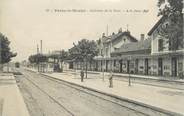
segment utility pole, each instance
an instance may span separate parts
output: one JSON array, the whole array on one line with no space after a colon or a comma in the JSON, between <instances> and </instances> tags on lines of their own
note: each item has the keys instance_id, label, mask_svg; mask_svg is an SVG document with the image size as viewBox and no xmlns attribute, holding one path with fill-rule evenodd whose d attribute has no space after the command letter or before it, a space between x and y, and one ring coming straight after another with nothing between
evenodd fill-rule
<instances>
[{"instance_id":1,"label":"utility pole","mask_svg":"<svg viewBox=\"0 0 184 116\"><path fill-rule=\"evenodd\" d=\"M107 24L106 31L106 36L108 36L108 26Z\"/></svg>"},{"instance_id":2,"label":"utility pole","mask_svg":"<svg viewBox=\"0 0 184 116\"><path fill-rule=\"evenodd\" d=\"M2 52L1 54L2 51L0 50L0 73L4 72L3 71L2 56ZM0 41L0 49L3 49L2 48L1 44L2 45L1 43L1 38Z\"/></svg>"},{"instance_id":3,"label":"utility pole","mask_svg":"<svg viewBox=\"0 0 184 116\"><path fill-rule=\"evenodd\" d=\"M104 76L105 65L104 54L103 56L102 64L103 76L103 80L104 82L104 78L105 74ZM103 61L104 61L104 62L103 63ZM103 66L103 64L104 64L104 65Z\"/></svg>"},{"instance_id":4,"label":"utility pole","mask_svg":"<svg viewBox=\"0 0 184 116\"><path fill-rule=\"evenodd\" d=\"M39 52L39 45L37 43L37 56L38 56ZM39 62L38 57L37 58L38 71L39 73Z\"/></svg>"},{"instance_id":5,"label":"utility pole","mask_svg":"<svg viewBox=\"0 0 184 116\"><path fill-rule=\"evenodd\" d=\"M129 82L128 80L129 84L127 85L131 86L131 81L130 68L130 63L132 59L131 55L130 57L129 55L128 62L128 69L129 67L128 71L129 77Z\"/></svg>"},{"instance_id":6,"label":"utility pole","mask_svg":"<svg viewBox=\"0 0 184 116\"><path fill-rule=\"evenodd\" d=\"M40 40L40 53L42 57L42 40ZM41 72L44 72L43 69L44 71L43 67L43 63L42 62L40 63L41 67Z\"/></svg>"},{"instance_id":7,"label":"utility pole","mask_svg":"<svg viewBox=\"0 0 184 116\"><path fill-rule=\"evenodd\" d=\"M88 62L87 57L87 53L86 56L86 79L87 77L87 69L88 71L87 67L88 69L87 60Z\"/></svg>"},{"instance_id":8,"label":"utility pole","mask_svg":"<svg viewBox=\"0 0 184 116\"><path fill-rule=\"evenodd\" d=\"M111 57L112 49L112 41L111 39L110 46L110 55L111 67L111 72L110 72L112 76L113 73L113 69L112 71L113 65L112 67L113 63L112 65L113 61Z\"/></svg>"},{"instance_id":9,"label":"utility pole","mask_svg":"<svg viewBox=\"0 0 184 116\"><path fill-rule=\"evenodd\" d=\"M40 52L42 55L42 40L40 40Z\"/></svg>"},{"instance_id":10,"label":"utility pole","mask_svg":"<svg viewBox=\"0 0 184 116\"><path fill-rule=\"evenodd\" d=\"M127 23L127 33L129 30L129 25Z\"/></svg>"},{"instance_id":11,"label":"utility pole","mask_svg":"<svg viewBox=\"0 0 184 116\"><path fill-rule=\"evenodd\" d=\"M39 52L39 47L37 43L37 55Z\"/></svg>"}]
</instances>

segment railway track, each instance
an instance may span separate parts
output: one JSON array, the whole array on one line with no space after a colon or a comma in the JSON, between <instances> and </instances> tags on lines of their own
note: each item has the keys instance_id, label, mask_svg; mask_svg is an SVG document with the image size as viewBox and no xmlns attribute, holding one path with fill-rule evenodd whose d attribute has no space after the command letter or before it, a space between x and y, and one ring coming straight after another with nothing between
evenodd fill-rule
<instances>
[{"instance_id":1,"label":"railway track","mask_svg":"<svg viewBox=\"0 0 184 116\"><path fill-rule=\"evenodd\" d=\"M86 92L88 91L84 88L82 88L86 90L82 90L81 88L75 87L75 84L74 86L72 85L67 84L69 83L65 83L65 81L60 80L49 77L50 76L41 75L40 77L47 79L51 81L53 81L69 87L74 88L74 89L90 95L94 96L103 100L104 100L117 104L117 103L110 101L112 100L105 99L101 97L97 96L96 95L89 92ZM40 86L35 83L35 82L28 78L29 77L31 76L25 75L26 79L30 82L41 91L46 95L50 97L48 98L50 98L56 103L63 108L70 114L72 115L70 116L75 116L74 113L73 113L58 101L57 100L57 99L48 94L48 93L39 87ZM136 112L138 112L143 115L148 116L150 116L142 112L137 111L134 109L124 106L121 106L127 108Z\"/></svg>"},{"instance_id":2,"label":"railway track","mask_svg":"<svg viewBox=\"0 0 184 116\"><path fill-rule=\"evenodd\" d=\"M58 101L56 100L57 99L52 96L48 94L50 93L48 93L41 88L38 86L40 85L38 85L33 81L30 79L26 77L27 80L31 83L43 93L50 98L53 102L57 104L63 109L67 112L68 112L68 114L72 115L70 116L75 116L72 112L63 105ZM27 75L26 74L26 76L27 76Z\"/></svg>"},{"instance_id":3,"label":"railway track","mask_svg":"<svg viewBox=\"0 0 184 116\"><path fill-rule=\"evenodd\" d=\"M109 94L103 93L100 92L90 88L88 88L78 85L62 80L48 76L44 75L40 75L39 77L47 79L51 81L53 81L69 87L81 92L85 93L106 101L116 104L120 106L128 109L143 115L148 116L162 115L169 116L176 116L176 115L180 116L180 114L175 113L151 106L149 106L145 104L130 100L129 99L121 98L117 96L113 96ZM74 113L73 113L58 101L48 93L42 89L32 80L27 78L29 81L44 93L48 96L55 102L68 112L70 114L73 116L74 116ZM31 73L35 73L35 74L37 73L33 72Z\"/></svg>"}]
</instances>

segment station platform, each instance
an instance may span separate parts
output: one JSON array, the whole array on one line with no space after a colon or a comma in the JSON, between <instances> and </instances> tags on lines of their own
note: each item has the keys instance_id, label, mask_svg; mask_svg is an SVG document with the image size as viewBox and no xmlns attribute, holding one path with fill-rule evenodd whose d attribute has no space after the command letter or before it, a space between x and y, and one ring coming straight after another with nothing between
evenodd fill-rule
<instances>
[{"instance_id":1,"label":"station platform","mask_svg":"<svg viewBox=\"0 0 184 116\"><path fill-rule=\"evenodd\" d=\"M29 116L29 112L28 111L25 103L17 85L16 82L14 75L10 73L0 73L0 116Z\"/></svg>"}]
</instances>

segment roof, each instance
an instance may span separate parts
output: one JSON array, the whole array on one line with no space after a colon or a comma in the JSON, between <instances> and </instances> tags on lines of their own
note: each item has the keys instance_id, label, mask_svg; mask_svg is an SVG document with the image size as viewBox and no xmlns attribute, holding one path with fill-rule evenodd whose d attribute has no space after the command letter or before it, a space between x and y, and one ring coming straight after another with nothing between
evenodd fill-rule
<instances>
[{"instance_id":1,"label":"roof","mask_svg":"<svg viewBox=\"0 0 184 116\"><path fill-rule=\"evenodd\" d=\"M121 53L128 52L137 51L151 49L151 39L146 39L146 40L135 42L128 43L123 45L118 49L117 49L112 53Z\"/></svg>"},{"instance_id":2,"label":"roof","mask_svg":"<svg viewBox=\"0 0 184 116\"><path fill-rule=\"evenodd\" d=\"M126 31L122 32L117 32L119 33L106 37L105 35L105 39L106 38L104 42L107 43L113 41L117 39L121 36L128 36L131 42L137 42L138 40L134 37L131 35L129 31L128 32Z\"/></svg>"},{"instance_id":3,"label":"roof","mask_svg":"<svg viewBox=\"0 0 184 116\"><path fill-rule=\"evenodd\" d=\"M106 37L108 36L103 36L102 38L103 40L101 41L106 42L110 41L111 37L111 36Z\"/></svg>"},{"instance_id":4,"label":"roof","mask_svg":"<svg viewBox=\"0 0 184 116\"><path fill-rule=\"evenodd\" d=\"M158 27L166 18L167 17L161 17L157 22L148 33L149 37Z\"/></svg>"}]
</instances>

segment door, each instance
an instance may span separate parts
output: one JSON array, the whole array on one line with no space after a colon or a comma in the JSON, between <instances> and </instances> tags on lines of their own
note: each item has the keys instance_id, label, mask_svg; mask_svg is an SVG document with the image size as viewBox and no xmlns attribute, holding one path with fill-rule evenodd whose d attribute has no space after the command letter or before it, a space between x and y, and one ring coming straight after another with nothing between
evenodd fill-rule
<instances>
[{"instance_id":1,"label":"door","mask_svg":"<svg viewBox=\"0 0 184 116\"><path fill-rule=\"evenodd\" d=\"M98 62L100 61L97 61L96 64L95 71L98 71ZM87 67L86 66L86 68L87 68Z\"/></svg>"},{"instance_id":2,"label":"door","mask_svg":"<svg viewBox=\"0 0 184 116\"><path fill-rule=\"evenodd\" d=\"M177 76L177 59L175 57L171 59L173 60L171 61L172 63L172 76Z\"/></svg>"},{"instance_id":3,"label":"door","mask_svg":"<svg viewBox=\"0 0 184 116\"><path fill-rule=\"evenodd\" d=\"M145 62L145 75L148 75L148 59L146 57Z\"/></svg>"},{"instance_id":4,"label":"door","mask_svg":"<svg viewBox=\"0 0 184 116\"><path fill-rule=\"evenodd\" d=\"M158 75L161 76L163 75L163 63L162 58L159 58L158 61Z\"/></svg>"},{"instance_id":5,"label":"door","mask_svg":"<svg viewBox=\"0 0 184 116\"><path fill-rule=\"evenodd\" d=\"M108 60L106 60L106 73L108 70Z\"/></svg>"},{"instance_id":6,"label":"door","mask_svg":"<svg viewBox=\"0 0 184 116\"><path fill-rule=\"evenodd\" d=\"M138 59L136 59L135 62L135 72L137 75L138 71Z\"/></svg>"},{"instance_id":7,"label":"door","mask_svg":"<svg viewBox=\"0 0 184 116\"><path fill-rule=\"evenodd\" d=\"M101 73L103 70L103 60L101 60Z\"/></svg>"},{"instance_id":8,"label":"door","mask_svg":"<svg viewBox=\"0 0 184 116\"><path fill-rule=\"evenodd\" d=\"M131 61L127 60L127 73L130 73L130 65L129 67L130 62Z\"/></svg>"},{"instance_id":9,"label":"door","mask_svg":"<svg viewBox=\"0 0 184 116\"><path fill-rule=\"evenodd\" d=\"M122 73L122 60L119 61L120 65L120 73Z\"/></svg>"}]
</instances>

